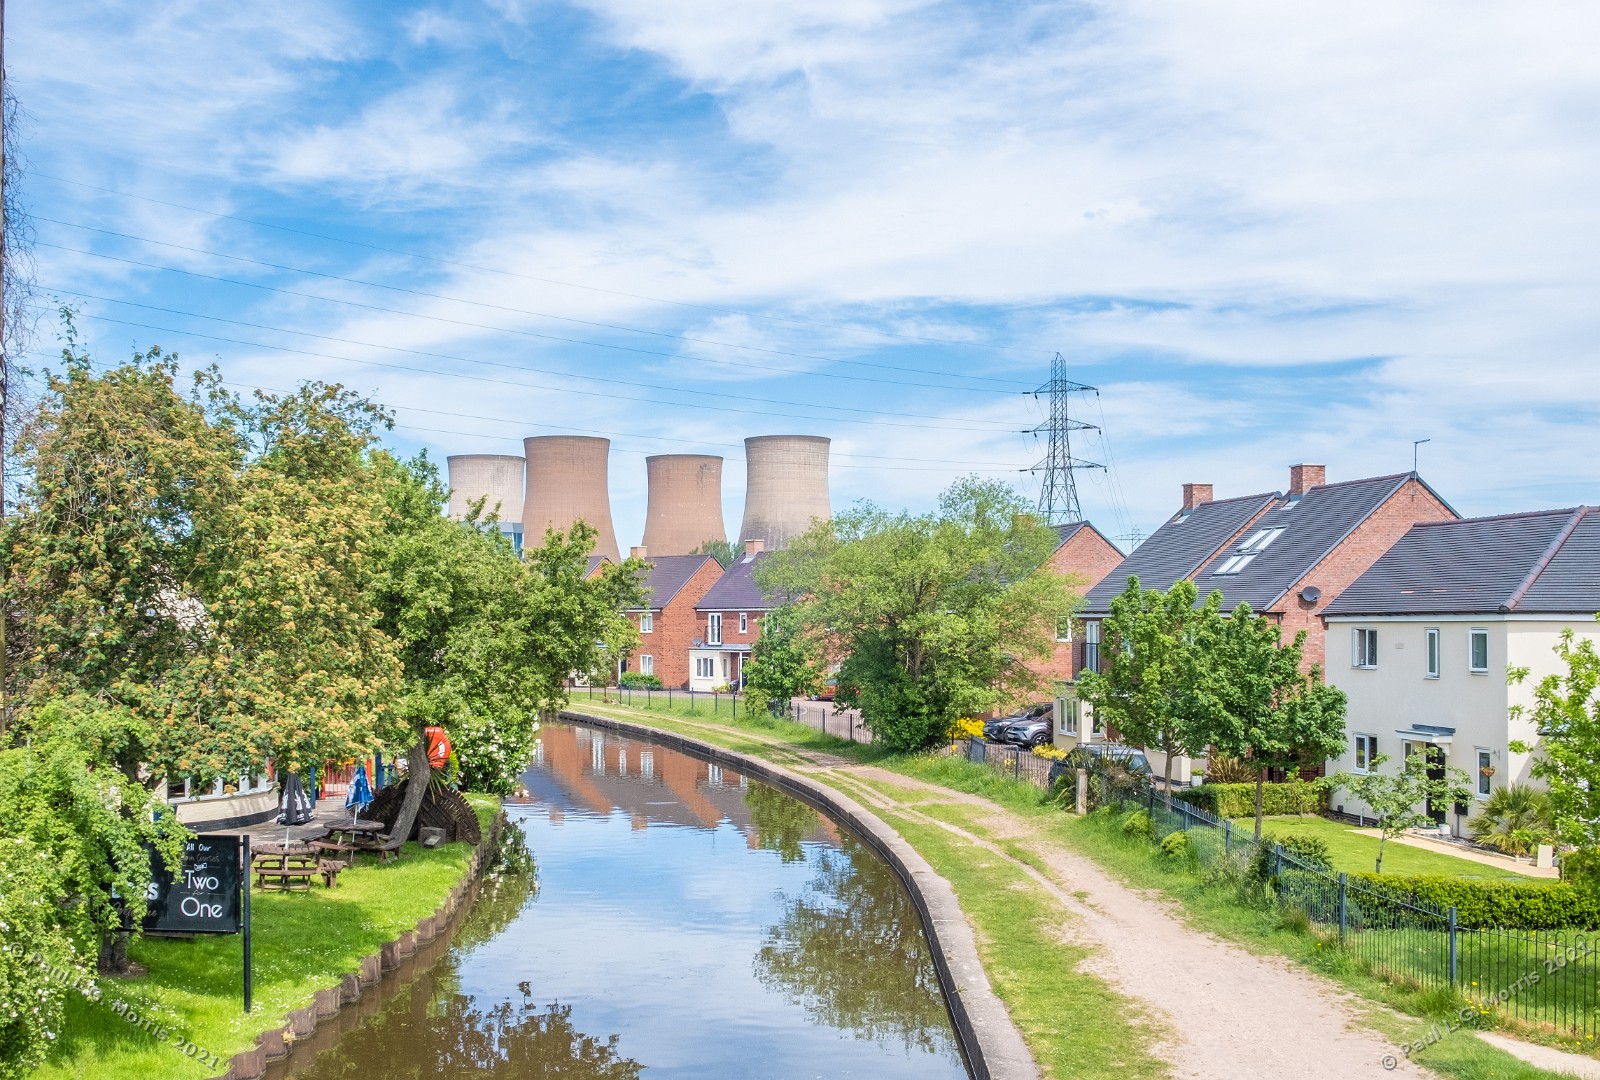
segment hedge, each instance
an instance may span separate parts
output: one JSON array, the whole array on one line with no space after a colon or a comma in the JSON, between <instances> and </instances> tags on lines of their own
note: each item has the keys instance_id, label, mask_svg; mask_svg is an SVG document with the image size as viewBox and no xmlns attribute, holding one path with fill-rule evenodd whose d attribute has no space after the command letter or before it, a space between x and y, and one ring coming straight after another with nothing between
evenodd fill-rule
<instances>
[{"instance_id":1,"label":"hedge","mask_svg":"<svg viewBox=\"0 0 1600 1080\"><path fill-rule=\"evenodd\" d=\"M1256 784L1208 784L1175 791L1177 797L1220 818L1254 817ZM1283 815L1316 814L1325 807L1325 785L1303 780L1265 784L1263 790L1263 815Z\"/></svg>"},{"instance_id":2,"label":"hedge","mask_svg":"<svg viewBox=\"0 0 1600 1080\"><path fill-rule=\"evenodd\" d=\"M1361 873L1348 875L1349 884L1390 898L1427 905L1442 912L1456 906L1458 925L1469 929L1492 928L1539 930L1571 928L1600 929L1600 890L1584 889L1565 881L1480 880L1436 875L1384 875Z\"/></svg>"},{"instance_id":3,"label":"hedge","mask_svg":"<svg viewBox=\"0 0 1600 1080\"><path fill-rule=\"evenodd\" d=\"M663 689L664 685L660 677L653 674L645 674L637 672L625 672L620 676L619 685L624 688L639 689Z\"/></svg>"}]
</instances>

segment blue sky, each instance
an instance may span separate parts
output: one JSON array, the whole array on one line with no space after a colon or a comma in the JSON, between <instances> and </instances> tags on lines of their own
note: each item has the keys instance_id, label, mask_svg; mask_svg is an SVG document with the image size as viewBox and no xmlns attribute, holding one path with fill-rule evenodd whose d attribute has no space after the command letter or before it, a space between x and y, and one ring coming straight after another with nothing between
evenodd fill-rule
<instances>
[{"instance_id":1,"label":"blue sky","mask_svg":"<svg viewBox=\"0 0 1600 1080\"><path fill-rule=\"evenodd\" d=\"M1037 386L1058 349L1099 393L1080 414L1106 429L1074 449L1113 468L1081 478L1084 509L1111 536L1150 531L1174 509L1182 481L1213 482L1219 497L1285 487L1290 463L1324 462L1334 480L1408 469L1419 437L1423 475L1463 514L1599 502L1600 69L1591 59L1600 13L1593 5L1355 2L1318 9L1271 3L972 4L886 0L233 4L20 1L9 11L7 61L23 107L41 285L82 310L83 331L102 360L158 343L197 363L217 360L237 385L283 388L304 377L342 381L396 408L400 450L518 453L524 434L613 432L612 495L620 542L636 543L643 523L645 453L724 453L727 528L740 520L744 436L802 431L834 438L833 498L924 508L956 475L977 470L1035 490Z\"/></svg>"}]
</instances>

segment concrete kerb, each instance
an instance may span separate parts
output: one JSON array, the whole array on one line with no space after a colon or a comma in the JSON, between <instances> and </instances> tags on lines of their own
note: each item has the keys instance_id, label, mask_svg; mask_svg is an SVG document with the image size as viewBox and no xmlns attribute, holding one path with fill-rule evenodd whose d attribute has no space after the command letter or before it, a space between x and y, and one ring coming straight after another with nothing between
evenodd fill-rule
<instances>
[{"instance_id":1,"label":"concrete kerb","mask_svg":"<svg viewBox=\"0 0 1600 1080\"><path fill-rule=\"evenodd\" d=\"M498 840L506 816L501 810L469 859L466 873L434 916L424 916L415 927L382 946L380 952L360 959L357 972L344 975L335 986L314 992L311 1005L288 1013L285 1025L257 1034L255 1048L232 1055L227 1072L212 1080L255 1080L265 1074L268 1063L287 1056L294 1042L308 1038L315 1032L319 1018L328 1019L358 1000L364 987L376 985L383 976L399 966L403 958L415 954L420 943L447 932L451 918L467 906L486 856ZM439 912L447 910L450 916L440 920ZM430 931L426 939L422 935L425 923Z\"/></svg>"},{"instance_id":2,"label":"concrete kerb","mask_svg":"<svg viewBox=\"0 0 1600 1080\"><path fill-rule=\"evenodd\" d=\"M1021 1034L991 986L980 961L974 936L951 887L894 829L852 799L819 782L767 762L696 739L634 723L564 710L561 719L641 738L756 777L826 813L851 829L896 871L906 887L921 918L954 1027L974 1077L980 1080L1036 1080L1041 1074Z\"/></svg>"}]
</instances>

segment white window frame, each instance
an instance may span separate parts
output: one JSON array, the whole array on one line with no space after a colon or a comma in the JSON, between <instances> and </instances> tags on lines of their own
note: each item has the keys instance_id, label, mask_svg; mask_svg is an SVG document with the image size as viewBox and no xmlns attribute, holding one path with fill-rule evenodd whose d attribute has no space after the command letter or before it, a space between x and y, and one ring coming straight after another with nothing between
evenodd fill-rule
<instances>
[{"instance_id":1,"label":"white window frame","mask_svg":"<svg viewBox=\"0 0 1600 1080\"><path fill-rule=\"evenodd\" d=\"M695 661L695 678L714 678L715 674L714 658L707 656L696 656Z\"/></svg>"},{"instance_id":2,"label":"white window frame","mask_svg":"<svg viewBox=\"0 0 1600 1080\"><path fill-rule=\"evenodd\" d=\"M1492 777L1486 776L1481 772L1484 767L1493 768L1493 753L1491 749L1477 746L1475 753L1478 771L1475 781L1475 789L1478 800L1487 800L1492 793Z\"/></svg>"},{"instance_id":3,"label":"white window frame","mask_svg":"<svg viewBox=\"0 0 1600 1080\"><path fill-rule=\"evenodd\" d=\"M1268 528L1259 530L1238 547L1238 551L1242 553L1258 553L1263 550L1287 530L1286 528Z\"/></svg>"},{"instance_id":4,"label":"white window frame","mask_svg":"<svg viewBox=\"0 0 1600 1080\"><path fill-rule=\"evenodd\" d=\"M1372 762L1378 755L1378 742L1376 734L1356 733L1352 740L1353 766L1352 771L1356 773L1368 773L1372 771Z\"/></svg>"},{"instance_id":5,"label":"white window frame","mask_svg":"<svg viewBox=\"0 0 1600 1080\"><path fill-rule=\"evenodd\" d=\"M1351 667L1361 669L1377 669L1378 663L1377 628L1352 628L1352 644Z\"/></svg>"},{"instance_id":6,"label":"white window frame","mask_svg":"<svg viewBox=\"0 0 1600 1080\"><path fill-rule=\"evenodd\" d=\"M1257 553L1252 553L1235 554L1229 557L1220 567L1213 571L1213 576L1231 576L1239 573L1255 559Z\"/></svg>"},{"instance_id":7,"label":"white window frame","mask_svg":"<svg viewBox=\"0 0 1600 1080\"><path fill-rule=\"evenodd\" d=\"M1100 625L1098 621L1085 622L1084 657L1083 670L1098 673L1100 669L1100 646L1101 642Z\"/></svg>"},{"instance_id":8,"label":"white window frame","mask_svg":"<svg viewBox=\"0 0 1600 1080\"><path fill-rule=\"evenodd\" d=\"M1441 661L1442 653L1440 628L1428 626L1425 630L1425 678L1437 680L1441 674Z\"/></svg>"},{"instance_id":9,"label":"white window frame","mask_svg":"<svg viewBox=\"0 0 1600 1080\"><path fill-rule=\"evenodd\" d=\"M1479 627L1469 629L1468 640L1468 669L1470 674L1487 674L1489 670L1489 632L1487 628ZM1483 643L1483 657L1484 661L1482 667L1475 665L1475 658L1476 644L1480 639Z\"/></svg>"},{"instance_id":10,"label":"white window frame","mask_svg":"<svg viewBox=\"0 0 1600 1080\"><path fill-rule=\"evenodd\" d=\"M739 633L742 635L747 634L749 625L748 617L748 613L744 612L740 612L738 617L739 623Z\"/></svg>"},{"instance_id":11,"label":"white window frame","mask_svg":"<svg viewBox=\"0 0 1600 1080\"><path fill-rule=\"evenodd\" d=\"M711 645L722 645L722 615L719 611L708 614L707 621L707 643Z\"/></svg>"},{"instance_id":12,"label":"white window frame","mask_svg":"<svg viewBox=\"0 0 1600 1080\"><path fill-rule=\"evenodd\" d=\"M649 676L654 674L654 658L652 654L644 654L639 657L640 665L640 674Z\"/></svg>"},{"instance_id":13,"label":"white window frame","mask_svg":"<svg viewBox=\"0 0 1600 1080\"><path fill-rule=\"evenodd\" d=\"M649 612L643 612L640 617L639 633L644 634L648 634L653 633L653 613Z\"/></svg>"},{"instance_id":14,"label":"white window frame","mask_svg":"<svg viewBox=\"0 0 1600 1080\"><path fill-rule=\"evenodd\" d=\"M1062 700L1058 699L1058 703L1067 706L1060 710L1059 723L1060 734L1067 736L1076 736L1079 730L1078 719L1078 703L1074 701Z\"/></svg>"},{"instance_id":15,"label":"white window frame","mask_svg":"<svg viewBox=\"0 0 1600 1080\"><path fill-rule=\"evenodd\" d=\"M1072 618L1069 616L1057 621L1055 639L1056 643L1072 643L1073 637Z\"/></svg>"}]
</instances>

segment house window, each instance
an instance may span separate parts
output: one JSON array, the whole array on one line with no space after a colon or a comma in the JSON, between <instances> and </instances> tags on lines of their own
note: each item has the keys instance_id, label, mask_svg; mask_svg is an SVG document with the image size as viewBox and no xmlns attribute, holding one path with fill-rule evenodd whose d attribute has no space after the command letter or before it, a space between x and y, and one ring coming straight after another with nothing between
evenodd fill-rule
<instances>
[{"instance_id":1,"label":"house window","mask_svg":"<svg viewBox=\"0 0 1600 1080\"><path fill-rule=\"evenodd\" d=\"M1356 734L1354 738L1354 772L1370 772L1375 766L1375 760L1378 755L1377 744L1377 736L1368 734Z\"/></svg>"},{"instance_id":2,"label":"house window","mask_svg":"<svg viewBox=\"0 0 1600 1080\"><path fill-rule=\"evenodd\" d=\"M1083 664L1084 670L1098 673L1100 669L1100 624L1096 622L1089 622L1085 624L1084 659Z\"/></svg>"},{"instance_id":3,"label":"house window","mask_svg":"<svg viewBox=\"0 0 1600 1080\"><path fill-rule=\"evenodd\" d=\"M653 675L653 655L646 654L640 656L640 672L645 675Z\"/></svg>"},{"instance_id":4,"label":"house window","mask_svg":"<svg viewBox=\"0 0 1600 1080\"><path fill-rule=\"evenodd\" d=\"M1477 785L1477 793L1480 798L1486 798L1491 794L1492 786L1492 777L1494 770L1491 750L1484 748L1477 748L1476 755L1478 768Z\"/></svg>"},{"instance_id":5,"label":"house window","mask_svg":"<svg viewBox=\"0 0 1600 1080\"><path fill-rule=\"evenodd\" d=\"M1058 620L1056 627L1055 640L1060 643L1071 643L1073 639L1072 630L1072 619L1069 617Z\"/></svg>"},{"instance_id":6,"label":"house window","mask_svg":"<svg viewBox=\"0 0 1600 1080\"><path fill-rule=\"evenodd\" d=\"M1469 669L1471 673L1480 674L1486 674L1489 669L1489 640L1488 630L1483 628L1473 628L1469 635Z\"/></svg>"},{"instance_id":7,"label":"house window","mask_svg":"<svg viewBox=\"0 0 1600 1080\"><path fill-rule=\"evenodd\" d=\"M744 612L740 612L738 617L739 623L739 633L743 635L747 634L749 625L748 620L748 614Z\"/></svg>"},{"instance_id":8,"label":"house window","mask_svg":"<svg viewBox=\"0 0 1600 1080\"><path fill-rule=\"evenodd\" d=\"M1270 528L1257 531L1245 543L1241 544L1238 550L1242 552L1256 553L1261 551L1281 535L1286 530L1282 528Z\"/></svg>"},{"instance_id":9,"label":"house window","mask_svg":"<svg viewBox=\"0 0 1600 1080\"><path fill-rule=\"evenodd\" d=\"M1378 663L1377 640L1377 629L1362 629L1353 630L1352 666L1358 668L1376 668Z\"/></svg>"},{"instance_id":10,"label":"house window","mask_svg":"<svg viewBox=\"0 0 1600 1080\"><path fill-rule=\"evenodd\" d=\"M1077 701L1058 699L1057 704L1065 706L1059 709L1059 725L1061 734L1069 736L1076 736L1078 732L1078 705Z\"/></svg>"},{"instance_id":11,"label":"house window","mask_svg":"<svg viewBox=\"0 0 1600 1080\"><path fill-rule=\"evenodd\" d=\"M1217 576L1224 576L1237 574L1256 558L1256 554L1252 552L1247 554L1236 554L1231 556L1212 573Z\"/></svg>"},{"instance_id":12,"label":"house window","mask_svg":"<svg viewBox=\"0 0 1600 1080\"><path fill-rule=\"evenodd\" d=\"M1426 668L1425 677L1431 679L1438 679L1440 675L1440 630L1436 628L1427 628L1425 632L1426 646Z\"/></svg>"},{"instance_id":13,"label":"house window","mask_svg":"<svg viewBox=\"0 0 1600 1080\"><path fill-rule=\"evenodd\" d=\"M712 613L708 615L707 630L707 644L718 645L722 644L722 613Z\"/></svg>"},{"instance_id":14,"label":"house window","mask_svg":"<svg viewBox=\"0 0 1600 1080\"><path fill-rule=\"evenodd\" d=\"M695 658L695 674L697 678L708 679L714 677L715 670L713 658L709 657L701 656Z\"/></svg>"},{"instance_id":15,"label":"house window","mask_svg":"<svg viewBox=\"0 0 1600 1080\"><path fill-rule=\"evenodd\" d=\"M640 620L639 630L641 634L649 634L653 632L653 613L646 612L641 615Z\"/></svg>"}]
</instances>

